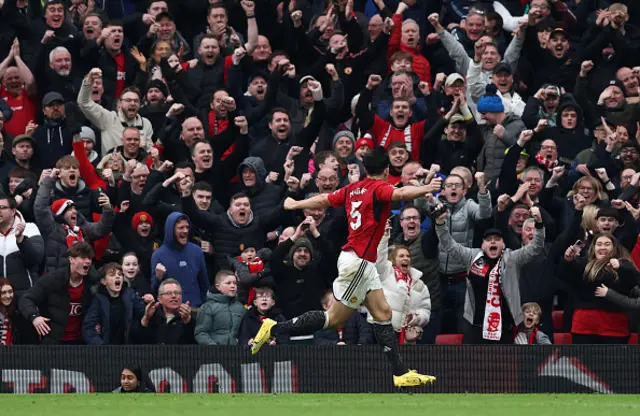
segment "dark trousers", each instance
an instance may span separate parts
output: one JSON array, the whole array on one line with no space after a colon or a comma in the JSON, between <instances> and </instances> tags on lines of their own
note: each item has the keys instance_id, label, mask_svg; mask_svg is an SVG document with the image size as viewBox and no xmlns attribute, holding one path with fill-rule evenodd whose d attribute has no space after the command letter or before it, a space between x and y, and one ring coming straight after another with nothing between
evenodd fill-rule
<instances>
[{"instance_id":1,"label":"dark trousers","mask_svg":"<svg viewBox=\"0 0 640 416\"><path fill-rule=\"evenodd\" d=\"M588 334L572 334L572 344L598 344L602 345L623 344L628 344L629 336L604 336Z\"/></svg>"},{"instance_id":2,"label":"dark trousers","mask_svg":"<svg viewBox=\"0 0 640 416\"><path fill-rule=\"evenodd\" d=\"M443 300L443 315L441 323L441 333L446 334L455 334L464 332L465 325L465 321L463 317L466 293L467 288L465 280L450 283L445 276L442 280L442 289L444 293Z\"/></svg>"},{"instance_id":3,"label":"dark trousers","mask_svg":"<svg viewBox=\"0 0 640 416\"><path fill-rule=\"evenodd\" d=\"M435 340L437 335L441 334L442 319L443 313L442 309L435 309L437 310L432 310L429 322L425 328L421 339L417 341L417 344L424 345L428 345L435 344Z\"/></svg>"}]
</instances>

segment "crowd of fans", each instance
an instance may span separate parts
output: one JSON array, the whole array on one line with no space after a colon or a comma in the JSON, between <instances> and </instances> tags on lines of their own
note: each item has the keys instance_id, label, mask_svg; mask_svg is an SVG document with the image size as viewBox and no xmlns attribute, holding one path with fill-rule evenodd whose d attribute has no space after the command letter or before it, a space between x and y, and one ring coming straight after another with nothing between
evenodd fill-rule
<instances>
[{"instance_id":1,"label":"crowd of fans","mask_svg":"<svg viewBox=\"0 0 640 416\"><path fill-rule=\"evenodd\" d=\"M437 334L465 334L464 343L544 344L553 340L552 311L565 310L563 332L572 332L574 343L625 343L635 329L631 313L640 307L640 239L640 11L634 2L599 0L449 0L274 0L0 0L0 259L0 344L167 344L250 345L265 316L280 321L331 305L337 258L349 228L359 226L358 208L284 211L283 198L305 199L365 178L362 155L378 145L387 148L390 161L388 181L396 187L442 179L442 190L412 203L398 204L378 250L377 270L393 313L392 323L402 344L434 344ZM338 330L274 338L270 344L369 344L375 341L364 309Z\"/></svg>"}]
</instances>

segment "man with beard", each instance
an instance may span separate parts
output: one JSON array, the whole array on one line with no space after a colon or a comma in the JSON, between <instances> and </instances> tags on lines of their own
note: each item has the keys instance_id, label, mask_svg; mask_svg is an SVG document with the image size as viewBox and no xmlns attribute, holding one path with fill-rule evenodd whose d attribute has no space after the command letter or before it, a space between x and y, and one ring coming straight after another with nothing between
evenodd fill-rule
<instances>
[{"instance_id":1,"label":"man with beard","mask_svg":"<svg viewBox=\"0 0 640 416\"><path fill-rule=\"evenodd\" d=\"M138 49L147 57L153 45L158 41L164 41L169 42L172 47L173 51L182 51L182 56L188 59L191 55L191 48L187 42L176 28L175 20L172 14L167 11L159 12L155 17L155 21L150 25L146 35L141 38L137 45Z\"/></svg>"},{"instance_id":2,"label":"man with beard","mask_svg":"<svg viewBox=\"0 0 640 416\"><path fill-rule=\"evenodd\" d=\"M84 48L85 56L84 54L85 67L90 68L100 68L103 74L102 79L104 86L104 92L109 102L113 102L120 97L126 85L133 85L138 67L136 59L129 53L123 49L124 35L122 23L114 21L107 23L92 48Z\"/></svg>"},{"instance_id":3,"label":"man with beard","mask_svg":"<svg viewBox=\"0 0 640 416\"><path fill-rule=\"evenodd\" d=\"M147 85L147 90L145 96L145 103L140 109L140 114L143 118L147 118L151 123L154 132L159 132L163 127L166 117L166 115L173 103L166 101L169 96L169 91L166 84L161 80L151 80Z\"/></svg>"},{"instance_id":4,"label":"man with beard","mask_svg":"<svg viewBox=\"0 0 640 416\"><path fill-rule=\"evenodd\" d=\"M479 203L465 197L467 190L467 186L463 178L456 174L451 174L445 179L443 189L439 198L445 205L450 213L448 226L455 241L467 247L471 247L473 243L475 227L480 221L491 218L492 212L491 199L482 174L476 174L479 189L478 196ZM442 279L448 283L447 287L444 291L443 301L445 310L454 314L443 319L443 323L454 323L454 328L447 328L450 333L461 333L464 327L462 320L463 314L465 285L466 266L456 258L450 255L441 245L439 249L439 268Z\"/></svg>"},{"instance_id":5,"label":"man with beard","mask_svg":"<svg viewBox=\"0 0 640 416\"><path fill-rule=\"evenodd\" d=\"M244 192L249 196L254 214L259 216L269 211L281 201L284 196L285 188L271 183L272 181L267 175L262 159L255 157L247 157L238 165L237 170L238 175L241 181L241 187L237 190ZM277 236L272 234L270 240L274 240Z\"/></svg>"},{"instance_id":6,"label":"man with beard","mask_svg":"<svg viewBox=\"0 0 640 416\"><path fill-rule=\"evenodd\" d=\"M425 166L430 166L434 163L439 164L441 173L448 174L455 166L464 166L471 168L483 146L483 135L468 106L464 95L460 95L454 99L454 103L450 111L443 117L426 133L424 142L425 146L422 150L420 160L425 160Z\"/></svg>"},{"instance_id":7,"label":"man with beard","mask_svg":"<svg viewBox=\"0 0 640 416\"><path fill-rule=\"evenodd\" d=\"M272 110L269 123L270 135L260 140L250 151L250 155L261 157L268 172L282 172L287 156L292 146L299 146L305 149L295 159L295 177L307 171L309 155L308 151L317 137L324 122L325 110L322 88L319 82L312 80L308 80L307 85L310 90L315 102L313 111L311 114L309 123L298 133L292 133L292 127L289 112L280 106Z\"/></svg>"},{"instance_id":8,"label":"man with beard","mask_svg":"<svg viewBox=\"0 0 640 416\"><path fill-rule=\"evenodd\" d=\"M87 119L101 131L101 148L103 156L117 146L126 127L134 127L140 131L141 145L145 150L149 150L153 144L153 129L149 120L140 116L139 111L141 103L141 95L137 87L127 87L123 89L120 99L120 109L116 111L110 111L91 100L91 87L95 79L102 78L102 70L94 67L85 77L77 99L78 105Z\"/></svg>"},{"instance_id":9,"label":"man with beard","mask_svg":"<svg viewBox=\"0 0 640 416\"><path fill-rule=\"evenodd\" d=\"M43 52L44 48L41 48L35 73L36 84L40 86L47 86L46 91L54 91L60 93L64 98L64 102L74 102L80 89L81 79L77 74L78 68L74 69L71 54L67 48L62 46L57 46L48 53Z\"/></svg>"},{"instance_id":10,"label":"man with beard","mask_svg":"<svg viewBox=\"0 0 640 416\"><path fill-rule=\"evenodd\" d=\"M409 122L412 115L411 104L405 99L395 99L392 104L390 112L391 118L391 122L386 121L374 114L368 109L371 102L373 91L381 83L382 79L379 75L371 75L368 80L366 88L362 90L360 97L356 106L356 115L359 119L360 127L363 131L369 130L377 140L380 146L389 149L391 143L398 141L404 143L407 151L413 160L419 160L420 156L420 150L425 130L425 124L428 120L430 124L436 123L437 115L437 111L434 104L429 106L430 117L426 120L414 123Z\"/></svg>"},{"instance_id":11,"label":"man with beard","mask_svg":"<svg viewBox=\"0 0 640 416\"><path fill-rule=\"evenodd\" d=\"M7 132L14 136L24 133L29 121L36 119L37 111L35 99L37 95L35 79L32 73L20 56L20 45L16 38L5 60L0 63L0 76L2 79L2 84L0 87L0 97L5 101L12 111L10 117L3 113L4 117L4 126L2 131ZM5 137L5 150L9 151L8 147L12 141ZM13 61L16 66L9 66Z\"/></svg>"},{"instance_id":12,"label":"man with beard","mask_svg":"<svg viewBox=\"0 0 640 416\"><path fill-rule=\"evenodd\" d=\"M538 40L536 27L530 21L529 26L526 30L526 37L523 50L525 56L529 62L536 63L534 72L532 70L532 85L529 86L531 91L538 91L544 84L552 84L569 91L573 90L578 70L577 61L572 57L568 35L563 29L557 28L551 31L549 39L544 48L540 44Z\"/></svg>"},{"instance_id":13,"label":"man with beard","mask_svg":"<svg viewBox=\"0 0 640 416\"><path fill-rule=\"evenodd\" d=\"M55 166L58 159L72 152L73 133L72 128L80 132L80 126L72 126L67 121L64 98L59 92L49 92L44 97L42 101L44 117L44 123L36 128L32 135L36 145L36 151L37 165L43 169L49 169Z\"/></svg>"},{"instance_id":14,"label":"man with beard","mask_svg":"<svg viewBox=\"0 0 640 416\"><path fill-rule=\"evenodd\" d=\"M38 280L19 300L19 308L22 315L31 322L36 331L41 338L41 344L51 345L56 344L77 345L82 344L81 330L83 317L91 302L91 283L88 277L94 254L93 250L89 244L84 242L79 242L68 249L69 263L49 273Z\"/></svg>"},{"instance_id":15,"label":"man with beard","mask_svg":"<svg viewBox=\"0 0 640 416\"><path fill-rule=\"evenodd\" d=\"M467 287L464 305L464 318L466 322L463 343L468 344L488 344L492 343L513 344L512 326L522 324L523 317L520 307L519 270L534 259L544 248L544 227L539 210L535 206L530 211L536 222L533 241L521 249L515 250L506 249L501 231L492 228L485 232L481 249L468 248L456 243L449 232L449 228L446 223L447 214L446 212L436 220L436 231L439 237L441 250L460 260L466 270L464 280Z\"/></svg>"},{"instance_id":16,"label":"man with beard","mask_svg":"<svg viewBox=\"0 0 640 416\"><path fill-rule=\"evenodd\" d=\"M209 6L207 12L207 22L208 26L205 33L201 33L193 39L194 48L199 51L199 46L202 39L208 34L213 34L221 48L232 46L231 41L233 39L242 45L242 40L235 30L228 25L228 12L224 4L220 2L209 0ZM241 5L244 10L247 17L247 23L248 29L252 30L251 34L247 34L251 38L255 32L254 47L257 42L258 29L254 10L256 5L251 1L242 1Z\"/></svg>"},{"instance_id":17,"label":"man with beard","mask_svg":"<svg viewBox=\"0 0 640 416\"><path fill-rule=\"evenodd\" d=\"M269 232L286 223L289 216L280 204L259 216L254 216L249 196L242 192L233 195L230 200L229 207L226 213L219 215L214 215L198 209L194 200L191 195L193 183L189 178L181 190L182 196L182 207L185 213L191 218L197 226L212 231L213 237L212 243L214 255L218 268L229 268L227 257L236 258L241 252L237 249L243 241L254 241L256 250L262 249L265 245L266 237Z\"/></svg>"},{"instance_id":18,"label":"man with beard","mask_svg":"<svg viewBox=\"0 0 640 416\"><path fill-rule=\"evenodd\" d=\"M556 85L552 84L544 84L533 96L528 99L522 118L528 128L535 128L540 120L546 120L549 127L556 127L560 100L564 98L560 88Z\"/></svg>"},{"instance_id":19,"label":"man with beard","mask_svg":"<svg viewBox=\"0 0 640 416\"><path fill-rule=\"evenodd\" d=\"M213 101L212 96L214 92L224 86L224 60L220 53L220 47L218 41L213 34L209 33L203 37L198 48L199 57L195 66L189 69L188 73L190 86L196 95L188 97L189 101L193 103L197 109L207 108Z\"/></svg>"},{"instance_id":20,"label":"man with beard","mask_svg":"<svg viewBox=\"0 0 640 416\"><path fill-rule=\"evenodd\" d=\"M33 173L38 177L40 171L34 164L33 158L34 154L35 140L31 136L22 134L15 137L12 142L12 149L13 159L16 165Z\"/></svg>"},{"instance_id":21,"label":"man with beard","mask_svg":"<svg viewBox=\"0 0 640 416\"><path fill-rule=\"evenodd\" d=\"M183 289L183 295L187 305L198 307L206 300L206 294L210 285L204 256L200 247L189 241L191 236L191 222L188 216L180 212L173 212L166 220L164 228L164 244L153 253L151 261L152 269L151 281L153 289L157 289L162 281L169 278L176 279Z\"/></svg>"}]
</instances>

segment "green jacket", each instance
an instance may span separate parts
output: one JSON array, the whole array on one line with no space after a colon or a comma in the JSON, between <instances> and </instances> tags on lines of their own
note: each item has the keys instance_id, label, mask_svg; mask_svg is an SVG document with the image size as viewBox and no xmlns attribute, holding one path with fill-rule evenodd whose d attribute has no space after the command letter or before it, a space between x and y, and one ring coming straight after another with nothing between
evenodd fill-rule
<instances>
[{"instance_id":1,"label":"green jacket","mask_svg":"<svg viewBox=\"0 0 640 416\"><path fill-rule=\"evenodd\" d=\"M235 297L230 297L220 293L212 293L210 290L207 294L207 300L201 307L198 313L195 330L195 338L199 345L238 345L237 337L241 321L246 311L243 305L237 301Z\"/></svg>"}]
</instances>

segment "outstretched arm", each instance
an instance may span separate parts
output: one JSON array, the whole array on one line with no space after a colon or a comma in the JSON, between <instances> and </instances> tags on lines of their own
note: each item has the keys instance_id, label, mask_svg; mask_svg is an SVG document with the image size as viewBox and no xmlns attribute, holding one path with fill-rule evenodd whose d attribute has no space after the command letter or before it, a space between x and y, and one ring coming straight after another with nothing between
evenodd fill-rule
<instances>
[{"instance_id":1,"label":"outstretched arm","mask_svg":"<svg viewBox=\"0 0 640 416\"><path fill-rule=\"evenodd\" d=\"M436 177L428 184L420 186L405 186L398 188L394 190L391 199L393 201L411 201L417 198L422 197L431 192L438 191L441 187L442 181L440 178Z\"/></svg>"},{"instance_id":2,"label":"outstretched arm","mask_svg":"<svg viewBox=\"0 0 640 416\"><path fill-rule=\"evenodd\" d=\"M328 198L328 194L321 194L305 200L300 201L296 201L291 198L287 198L284 203L285 210L317 209L328 208L332 206Z\"/></svg>"}]
</instances>

